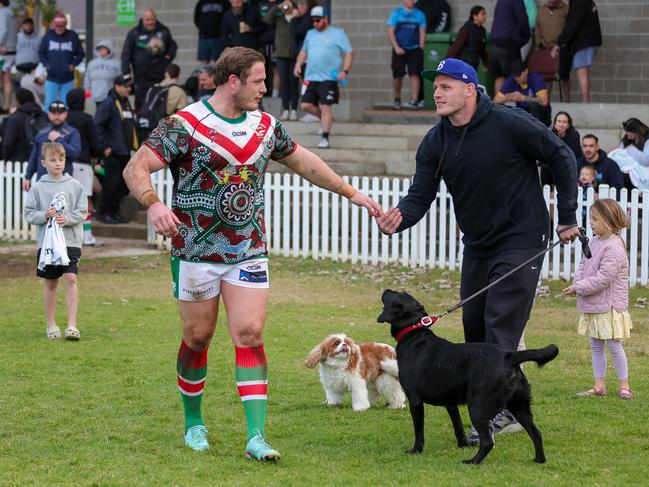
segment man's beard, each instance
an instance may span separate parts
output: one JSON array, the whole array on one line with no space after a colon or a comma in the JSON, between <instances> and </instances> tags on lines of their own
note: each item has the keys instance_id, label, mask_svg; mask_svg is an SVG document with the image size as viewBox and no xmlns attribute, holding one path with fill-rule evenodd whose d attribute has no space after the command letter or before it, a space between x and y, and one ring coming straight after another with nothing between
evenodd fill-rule
<instances>
[{"instance_id":1,"label":"man's beard","mask_svg":"<svg viewBox=\"0 0 649 487\"><path fill-rule=\"evenodd\" d=\"M234 104L236 108L245 111L250 111L255 110L259 108L259 103L255 101L257 100L244 98L244 97L235 93L234 100Z\"/></svg>"}]
</instances>

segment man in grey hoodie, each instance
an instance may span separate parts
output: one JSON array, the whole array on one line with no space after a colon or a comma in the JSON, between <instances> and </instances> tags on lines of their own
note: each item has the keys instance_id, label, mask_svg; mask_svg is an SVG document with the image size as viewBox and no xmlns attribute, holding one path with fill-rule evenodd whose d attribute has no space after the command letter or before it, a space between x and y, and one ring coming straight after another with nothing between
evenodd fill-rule
<instances>
[{"instance_id":1,"label":"man in grey hoodie","mask_svg":"<svg viewBox=\"0 0 649 487\"><path fill-rule=\"evenodd\" d=\"M91 93L90 99L98 105L106 99L109 91L113 88L114 79L121 73L121 65L120 60L114 58L114 46L112 40L107 39L99 41L95 48L95 58L88 63L85 74L84 85L85 91Z\"/></svg>"},{"instance_id":2,"label":"man in grey hoodie","mask_svg":"<svg viewBox=\"0 0 649 487\"><path fill-rule=\"evenodd\" d=\"M13 67L15 61L17 37L16 22L13 13L9 7L10 0L0 0L0 76L2 80L3 100L0 112L5 114L9 112L12 90L11 68Z\"/></svg>"},{"instance_id":3,"label":"man in grey hoodie","mask_svg":"<svg viewBox=\"0 0 649 487\"><path fill-rule=\"evenodd\" d=\"M24 18L20 31L17 35L16 56L15 60L16 64L16 69L20 72L27 74L32 73L36 68L39 62L38 50L42 37L34 28L34 24L32 18Z\"/></svg>"}]
</instances>

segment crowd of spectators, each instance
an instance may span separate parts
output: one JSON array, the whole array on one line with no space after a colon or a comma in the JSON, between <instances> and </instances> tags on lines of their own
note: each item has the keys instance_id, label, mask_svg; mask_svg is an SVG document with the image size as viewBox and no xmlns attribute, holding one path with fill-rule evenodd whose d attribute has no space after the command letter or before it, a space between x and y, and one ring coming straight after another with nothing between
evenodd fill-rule
<instances>
[{"instance_id":1,"label":"crowd of spectators","mask_svg":"<svg viewBox=\"0 0 649 487\"><path fill-rule=\"evenodd\" d=\"M298 120L298 108L320 123L320 148L328 148L333 121L332 105L338 103L340 88L346 86L353 59L353 48L343 29L331 25L327 8L312 0L200 0L195 3L194 22L198 31L197 60L200 66L183 81L179 66L173 63L178 48L171 32L150 8L127 34L121 53L116 53L113 40L104 38L94 45L93 59L86 63L82 81L76 74L86 55L78 34L69 28L66 14L58 12L44 35L40 35L29 17L18 25L7 0L0 0L0 74L3 94L0 113L11 113L0 126L4 160L30 160L23 186L28 189L32 176L43 174L37 156L43 143L54 140L64 145L67 157L66 171L81 180L89 197L96 196L96 219L109 224L126 222L119 212L120 199L127 191L120 173L132 153L162 117L170 115L194 101L207 100L215 90L212 64L226 47L245 46L266 54L269 92L281 98L281 120ZM566 101L570 98L570 71L576 71L583 102L589 101L589 69L602 42L596 5L593 0L548 0L537 8L535 0L496 0L491 34L485 28L489 13L481 5L474 5L446 55L458 58L479 69L480 61L495 79L495 102L516 106L529 112L566 142L573 151L580 169L585 167L583 183L587 187L607 184L615 188L649 188L649 128L636 118L624 122L625 137L609 155L600 147L596 134L579 135L568 112L559 112L551 122L550 83L525 61L536 56L554 60ZM392 48L394 108L423 108L421 77L426 33L449 30L450 10L447 0L402 0L387 18L387 40ZM400 103L404 75L409 75L410 102ZM542 182L552 184L550 172L541 167ZM94 104L94 118L86 113L85 99ZM95 242L88 222L87 243ZM11 77L18 72L18 82Z\"/></svg>"}]
</instances>

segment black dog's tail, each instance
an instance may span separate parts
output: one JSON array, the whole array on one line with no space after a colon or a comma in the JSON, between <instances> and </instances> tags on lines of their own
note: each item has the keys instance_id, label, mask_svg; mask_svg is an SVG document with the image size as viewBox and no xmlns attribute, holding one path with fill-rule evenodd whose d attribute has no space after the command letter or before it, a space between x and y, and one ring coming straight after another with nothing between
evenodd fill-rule
<instances>
[{"instance_id":1,"label":"black dog's tail","mask_svg":"<svg viewBox=\"0 0 649 487\"><path fill-rule=\"evenodd\" d=\"M542 366L554 359L558 355L559 351L558 346L551 344L541 349L532 349L516 352L511 352L507 354L513 365L518 365L523 362L532 361L536 362L538 366Z\"/></svg>"}]
</instances>

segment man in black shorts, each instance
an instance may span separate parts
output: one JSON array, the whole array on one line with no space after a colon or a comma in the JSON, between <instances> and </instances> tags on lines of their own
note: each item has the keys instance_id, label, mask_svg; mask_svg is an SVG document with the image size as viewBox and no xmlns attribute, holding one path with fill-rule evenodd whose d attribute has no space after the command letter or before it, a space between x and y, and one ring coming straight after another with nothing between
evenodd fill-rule
<instances>
[{"instance_id":1,"label":"man in black shorts","mask_svg":"<svg viewBox=\"0 0 649 487\"><path fill-rule=\"evenodd\" d=\"M316 6L310 11L314 28L308 31L295 64L294 75L298 78L302 76L302 65L308 60L304 81L301 106L303 110L321 119L321 132L322 137L318 145L319 148L330 148L329 135L333 123L332 110L332 105L338 103L339 94L338 89L338 84L346 85L346 79L352 64L352 47L343 29L329 25L327 9L321 6Z\"/></svg>"},{"instance_id":2,"label":"man in black shorts","mask_svg":"<svg viewBox=\"0 0 649 487\"><path fill-rule=\"evenodd\" d=\"M391 66L393 77L394 99L393 106L395 110L401 109L401 92L403 80L407 70L410 79L411 95L411 101L406 104L406 108L417 109L423 107L423 102L418 102L421 84L420 74L423 68L423 48L425 43L426 27L426 16L421 10L414 8L415 0L403 0L403 5L393 10L388 20L388 38L393 48Z\"/></svg>"}]
</instances>

